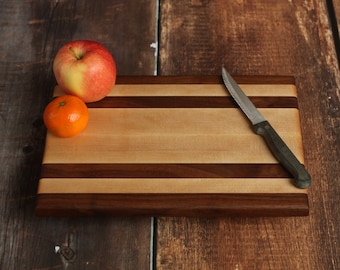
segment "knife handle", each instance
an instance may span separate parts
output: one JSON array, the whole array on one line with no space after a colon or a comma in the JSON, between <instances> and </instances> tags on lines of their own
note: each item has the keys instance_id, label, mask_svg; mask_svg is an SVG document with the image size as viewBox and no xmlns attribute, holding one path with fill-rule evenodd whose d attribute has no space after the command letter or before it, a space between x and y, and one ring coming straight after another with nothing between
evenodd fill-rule
<instances>
[{"instance_id":1,"label":"knife handle","mask_svg":"<svg viewBox=\"0 0 340 270\"><path fill-rule=\"evenodd\" d=\"M309 174L305 168L298 160L274 129L269 123L268 121L264 121L254 125L253 128L255 132L263 137L268 145L270 149L279 162L292 174L294 178L294 182L297 187L302 189L310 187L311 182L311 178Z\"/></svg>"}]
</instances>

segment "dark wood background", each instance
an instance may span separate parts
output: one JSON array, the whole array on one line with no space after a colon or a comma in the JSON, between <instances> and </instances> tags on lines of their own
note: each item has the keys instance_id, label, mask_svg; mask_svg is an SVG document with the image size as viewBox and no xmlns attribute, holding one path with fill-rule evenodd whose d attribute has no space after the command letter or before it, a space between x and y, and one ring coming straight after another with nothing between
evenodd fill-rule
<instances>
[{"instance_id":1,"label":"dark wood background","mask_svg":"<svg viewBox=\"0 0 340 270\"><path fill-rule=\"evenodd\" d=\"M339 94L340 78L338 58L335 45L339 45L339 0L329 1L310 0L282 1L260 0L249 1L187 0L183 1L109 0L104 1L66 0L53 1L39 0L21 1L0 1L0 138L2 143L0 155L0 269L239 269L312 269L319 270L340 269L339 158ZM298 89L305 154L305 163L314 180L309 192L310 202L310 216L289 218L168 218L114 217L92 218L41 218L34 215L37 188L46 131L41 119L43 110L50 99L55 81L51 67L55 53L63 44L74 39L92 39L103 43L115 56L119 75L218 75L223 64L233 75L295 75Z\"/></svg>"}]
</instances>

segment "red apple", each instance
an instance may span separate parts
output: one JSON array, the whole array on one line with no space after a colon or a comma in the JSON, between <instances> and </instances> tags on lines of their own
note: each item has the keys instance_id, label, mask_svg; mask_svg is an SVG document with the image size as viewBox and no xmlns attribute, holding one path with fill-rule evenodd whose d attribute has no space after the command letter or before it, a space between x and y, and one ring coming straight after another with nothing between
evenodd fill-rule
<instances>
[{"instance_id":1,"label":"red apple","mask_svg":"<svg viewBox=\"0 0 340 270\"><path fill-rule=\"evenodd\" d=\"M104 46L97 42L86 40L76 40L62 46L55 57L53 64L53 71L58 84L65 92L65 93L77 96L87 103L98 101L105 97L111 90L114 87L116 79L116 66L113 58L111 54Z\"/></svg>"}]
</instances>

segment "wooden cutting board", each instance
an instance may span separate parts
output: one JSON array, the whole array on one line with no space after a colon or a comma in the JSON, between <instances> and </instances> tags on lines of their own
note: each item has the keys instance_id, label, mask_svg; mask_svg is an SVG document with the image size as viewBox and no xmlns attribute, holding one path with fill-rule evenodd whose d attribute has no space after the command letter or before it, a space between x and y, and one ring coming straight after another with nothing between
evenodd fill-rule
<instances>
[{"instance_id":1,"label":"wooden cutting board","mask_svg":"<svg viewBox=\"0 0 340 270\"><path fill-rule=\"evenodd\" d=\"M309 210L307 191L293 186L291 176L276 160L268 149L263 139L254 133L247 119L236 105L225 89L219 76L177 76L156 77L118 77L116 86L106 98L99 102L88 104L90 115L89 124L83 133L71 138L58 138L47 132L46 144L38 190L36 214L44 216L103 215L195 216L221 216L226 215L269 216L283 216L308 215ZM303 152L296 87L292 77L234 77L237 81L303 164ZM63 94L57 86L54 95Z\"/></svg>"}]
</instances>

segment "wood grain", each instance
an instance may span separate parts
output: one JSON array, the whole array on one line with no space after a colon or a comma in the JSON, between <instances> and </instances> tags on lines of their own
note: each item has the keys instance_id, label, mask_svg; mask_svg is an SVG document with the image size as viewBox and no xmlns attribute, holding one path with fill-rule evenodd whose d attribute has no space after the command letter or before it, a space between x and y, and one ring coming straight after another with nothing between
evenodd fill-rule
<instances>
[{"instance_id":1,"label":"wood grain","mask_svg":"<svg viewBox=\"0 0 340 270\"><path fill-rule=\"evenodd\" d=\"M226 164L224 163L216 164L179 163L166 164L162 163L121 163L117 164L99 163L57 163L51 164L47 163L42 165L41 178L51 178L57 175L61 178L108 178L112 177L123 178L153 178L157 177L162 178L183 178L190 177L194 178L199 177L228 177L243 178L247 177L258 178L268 178L274 175L278 177L288 178L291 175L279 164L268 164L264 163L250 164L232 163Z\"/></svg>"},{"instance_id":2,"label":"wood grain","mask_svg":"<svg viewBox=\"0 0 340 270\"><path fill-rule=\"evenodd\" d=\"M234 75L295 75L301 113L302 133L304 141L306 167L310 170L314 181L310 190L311 202L310 218L277 219L221 218L217 219L159 218L157 222L157 269L336 269L340 268L338 239L340 234L337 224L340 222L336 204L339 205L339 150L339 109L339 72L333 40L327 15L326 5L324 1L246 1L231 1L227 4L221 1L197 1L183 2L161 1L160 50L159 75L192 74L219 74L222 65Z\"/></svg>"},{"instance_id":3,"label":"wood grain","mask_svg":"<svg viewBox=\"0 0 340 270\"><path fill-rule=\"evenodd\" d=\"M331 29L325 1L271 1L267 0L245 1L213 1L201 0L179 1L160 1L159 32L156 28L156 1L129 1L105 0L97 1L71 0L47 1L43 0L23 1L1 1L0 8L1 36L0 55L0 135L2 145L0 153L1 180L0 191L0 269L150 269L263 269L294 269L319 270L340 269L339 232L339 126L339 71ZM219 75L222 62L233 75L295 75L299 95L306 164L314 180L309 193L311 213L308 218L157 218L155 238L151 234L153 224L149 218L34 218L34 209L45 135L41 114L52 93L55 81L51 72L51 61L57 49L68 40L82 37L101 41L114 53L121 75L153 75L157 68L159 75ZM158 40L160 57L155 60L155 50L149 45ZM69 247L75 252L75 256L67 257ZM55 254L54 247L61 245L61 253ZM340 6L338 0L332 0L336 8ZM155 243L150 253L150 240Z\"/></svg>"},{"instance_id":4,"label":"wood grain","mask_svg":"<svg viewBox=\"0 0 340 270\"><path fill-rule=\"evenodd\" d=\"M174 193L170 194L118 194L114 196L107 194L56 194L43 194L38 196L38 214L44 215L65 216L105 216L109 215L130 216L150 216L150 212L155 216L175 216L198 217L202 216L206 217L237 216L270 216L274 217L283 216L303 216L308 215L308 199L306 194L245 194L223 194L219 193L213 194L178 194ZM91 201L91 208L87 207Z\"/></svg>"},{"instance_id":5,"label":"wood grain","mask_svg":"<svg viewBox=\"0 0 340 270\"><path fill-rule=\"evenodd\" d=\"M249 215L274 216L308 214L308 204L307 191L294 187L291 177L277 161L267 147L261 137L252 132L248 121L226 92L220 78L212 84L216 77L210 78L190 77L180 78L175 76L165 78L159 76L144 84L133 84L139 80L144 81L140 76L117 84L103 101L92 103L89 109L90 119L87 128L79 135L65 140L47 133L41 178L39 183L36 213L40 215L127 215L172 216L233 215ZM249 79L240 78L250 83L247 92L265 116L274 126L302 163L303 155L299 115L295 88L275 79L276 84L256 84L257 78L252 83ZM153 92L163 93L163 96L123 96L124 89L131 95L147 89L153 84ZM204 91L195 96L196 90L195 86L200 84L204 85ZM187 79L195 85L190 87L186 84L179 84ZM62 94L57 86L55 94ZM263 95L261 90L265 90L269 97ZM229 103L217 101L227 99ZM148 203L140 203L144 198ZM249 204L248 194L252 199ZM132 84L137 87L129 89ZM274 210L269 209L272 203ZM295 197L296 203L291 204ZM222 87L224 94L220 92Z\"/></svg>"},{"instance_id":6,"label":"wood grain","mask_svg":"<svg viewBox=\"0 0 340 270\"><path fill-rule=\"evenodd\" d=\"M90 109L91 118L87 127L79 136L63 140L48 133L46 141L46 148L43 163L177 163L271 163L276 161L262 138L253 134L247 121L238 109L218 109L210 108L205 110L199 109L169 109L149 109L142 111L138 109ZM301 146L301 136L299 132L299 115L296 109L274 109L261 110L263 114L269 120L299 159L303 163L303 150Z\"/></svg>"},{"instance_id":7,"label":"wood grain","mask_svg":"<svg viewBox=\"0 0 340 270\"><path fill-rule=\"evenodd\" d=\"M171 195L169 194L181 195L184 197L188 194L196 194L199 199L198 194L224 194L228 193L235 194L242 194L245 199L247 194L255 194L259 197L263 194L296 194L297 197L302 194L305 198L308 190L302 190L295 188L292 184L291 178L279 176L273 179L272 175L265 177L257 177L252 178L247 175L243 177L229 177L231 176L222 177L214 175L209 177L203 176L203 178L200 173L199 177L187 176L189 177L158 177L149 177L145 176L141 177L118 177L114 176L104 177L73 177L64 177L56 179L56 174L49 178L41 178L38 191L39 194L111 194L113 199L117 194L157 194L160 199L162 194ZM271 167L269 171L276 173ZM161 209L161 205L157 205L157 208ZM303 204L307 209L307 203ZM266 208L270 209L270 204ZM148 215L152 215L151 210ZM109 204L105 207L109 208ZM177 208L181 208L179 204ZM265 214L265 210L261 213ZM53 215L52 210L50 215Z\"/></svg>"},{"instance_id":8,"label":"wood grain","mask_svg":"<svg viewBox=\"0 0 340 270\"><path fill-rule=\"evenodd\" d=\"M109 97L95 103L88 104L88 108L96 108L94 107L107 108L115 107L118 108L210 108L214 105L214 108L237 108L237 105L231 97L213 97L199 96L193 97L184 96L180 97L176 96L172 97L148 97L142 96L144 97L125 98L127 97ZM298 108L297 97L284 97L280 98L270 97L262 97L252 97L250 99L257 108Z\"/></svg>"},{"instance_id":9,"label":"wood grain","mask_svg":"<svg viewBox=\"0 0 340 270\"><path fill-rule=\"evenodd\" d=\"M36 192L40 171L46 131L41 118L44 107L50 99L55 85L52 69L52 61L57 50L65 43L73 39L94 39L104 44L114 55L118 68L118 74L143 75L153 75L155 67L154 49L149 46L155 39L156 7L154 2L143 1L57 1L33 0L35 1L1 1L0 6L1 41L0 50L0 134L1 141L0 162L1 171L0 198L0 269L142 269L149 268L151 225L151 218L107 218L103 219L51 218L36 218L35 213ZM60 253L54 251L59 245Z\"/></svg>"},{"instance_id":10,"label":"wood grain","mask_svg":"<svg viewBox=\"0 0 340 270\"><path fill-rule=\"evenodd\" d=\"M340 22L340 1L338 0L334 0L332 1L328 1L328 7L332 9L330 10L329 11L331 19L334 19L334 21L330 21L335 25L331 25L333 26L333 30L335 29L334 33L333 33L336 44L339 45L340 35L339 36ZM334 18L331 17L333 14ZM338 52L339 54L339 51ZM338 56L339 58L339 55Z\"/></svg>"}]
</instances>

